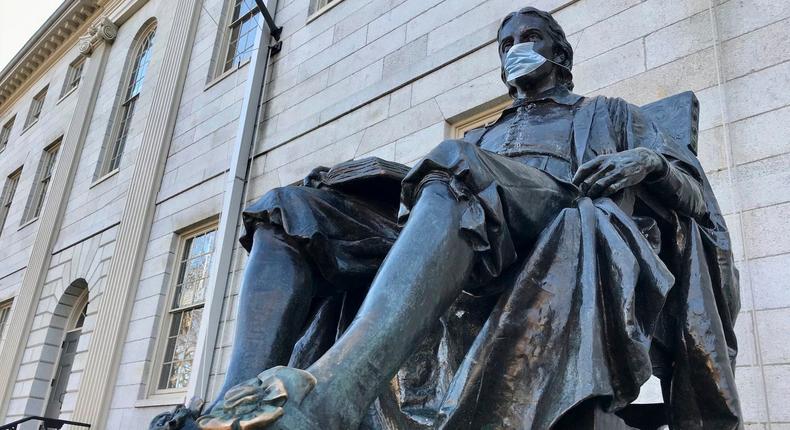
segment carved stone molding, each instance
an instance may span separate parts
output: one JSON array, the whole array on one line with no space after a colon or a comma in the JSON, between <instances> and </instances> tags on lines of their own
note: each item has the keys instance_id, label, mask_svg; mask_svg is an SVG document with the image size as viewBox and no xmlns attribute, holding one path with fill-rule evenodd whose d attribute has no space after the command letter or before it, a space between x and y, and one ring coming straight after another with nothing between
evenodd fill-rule
<instances>
[{"instance_id":1,"label":"carved stone molding","mask_svg":"<svg viewBox=\"0 0 790 430\"><path fill-rule=\"evenodd\" d=\"M112 43L117 36L118 28L116 24L106 17L102 17L98 22L91 26L86 35L79 37L78 48L81 54L88 56L93 52L94 47L98 44L103 42Z\"/></svg>"}]
</instances>

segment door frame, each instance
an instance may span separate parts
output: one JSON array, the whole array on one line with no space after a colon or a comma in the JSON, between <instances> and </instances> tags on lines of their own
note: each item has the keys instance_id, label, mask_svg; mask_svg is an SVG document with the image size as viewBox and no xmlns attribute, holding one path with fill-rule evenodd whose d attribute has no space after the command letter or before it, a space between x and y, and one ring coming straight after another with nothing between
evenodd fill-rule
<instances>
[{"instance_id":1,"label":"door frame","mask_svg":"<svg viewBox=\"0 0 790 430\"><path fill-rule=\"evenodd\" d=\"M58 374L65 345L66 338L70 333L79 332L81 337L82 326L76 327L83 309L87 308L89 301L89 292L86 288L71 307L71 311L68 318L62 334L56 361L54 362L49 386L47 388L47 393L46 400L43 405L42 416L46 417L55 386L57 385L56 378L63 376ZM47 417L50 418L59 418L61 410L56 417ZM78 352L75 350L75 359ZM70 369L69 378L72 372Z\"/></svg>"}]
</instances>

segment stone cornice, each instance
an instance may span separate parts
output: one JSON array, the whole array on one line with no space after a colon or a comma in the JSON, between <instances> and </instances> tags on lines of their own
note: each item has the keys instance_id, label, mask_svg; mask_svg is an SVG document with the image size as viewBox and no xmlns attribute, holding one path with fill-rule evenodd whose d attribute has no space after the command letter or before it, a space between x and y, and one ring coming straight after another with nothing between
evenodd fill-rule
<instances>
[{"instance_id":1,"label":"stone cornice","mask_svg":"<svg viewBox=\"0 0 790 430\"><path fill-rule=\"evenodd\" d=\"M27 87L31 78L37 77L37 72L51 63L53 57L63 49L65 44L71 40L95 14L100 7L98 0L66 0L39 29L0 73L0 111L8 100L14 97L19 90Z\"/></svg>"}]
</instances>

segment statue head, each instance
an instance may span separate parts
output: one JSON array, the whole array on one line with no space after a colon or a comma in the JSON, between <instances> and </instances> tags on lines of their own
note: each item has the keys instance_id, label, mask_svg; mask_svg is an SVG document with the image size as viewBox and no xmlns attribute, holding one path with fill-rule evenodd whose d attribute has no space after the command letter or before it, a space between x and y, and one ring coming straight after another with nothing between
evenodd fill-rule
<instances>
[{"instance_id":1,"label":"statue head","mask_svg":"<svg viewBox=\"0 0 790 430\"><path fill-rule=\"evenodd\" d=\"M516 86L529 87L545 80L554 74L556 85L565 87L569 90L573 89L572 75L570 71L572 67L573 49L569 43L563 30L556 20L547 12L531 7L526 7L509 14L504 18L497 34L500 59L502 64L502 79L508 87L510 95L515 98L517 91ZM528 42L534 42L533 49L548 60L534 71L517 79L514 86L507 82L504 65L508 52L513 45Z\"/></svg>"}]
</instances>

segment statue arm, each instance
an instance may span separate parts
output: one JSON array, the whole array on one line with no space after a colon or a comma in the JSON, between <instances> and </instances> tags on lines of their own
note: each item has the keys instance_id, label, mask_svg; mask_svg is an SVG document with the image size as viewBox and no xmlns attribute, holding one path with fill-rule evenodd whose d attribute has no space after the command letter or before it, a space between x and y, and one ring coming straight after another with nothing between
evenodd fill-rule
<instances>
[{"instance_id":1,"label":"statue arm","mask_svg":"<svg viewBox=\"0 0 790 430\"><path fill-rule=\"evenodd\" d=\"M697 218L704 216L707 210L703 194L701 182L688 172L683 166L681 162L656 151L663 165L661 172L651 177L647 177L643 183L643 188L660 199L669 206L685 215Z\"/></svg>"},{"instance_id":2,"label":"statue arm","mask_svg":"<svg viewBox=\"0 0 790 430\"><path fill-rule=\"evenodd\" d=\"M619 139L620 150L639 148L645 148L653 151L660 158L661 168L645 178L642 184L644 190L656 196L670 208L690 217L697 218L704 216L707 212L703 191L702 172L697 168L698 164L690 150L679 145L642 112L640 108L621 99L610 99L610 111Z\"/></svg>"}]
</instances>

